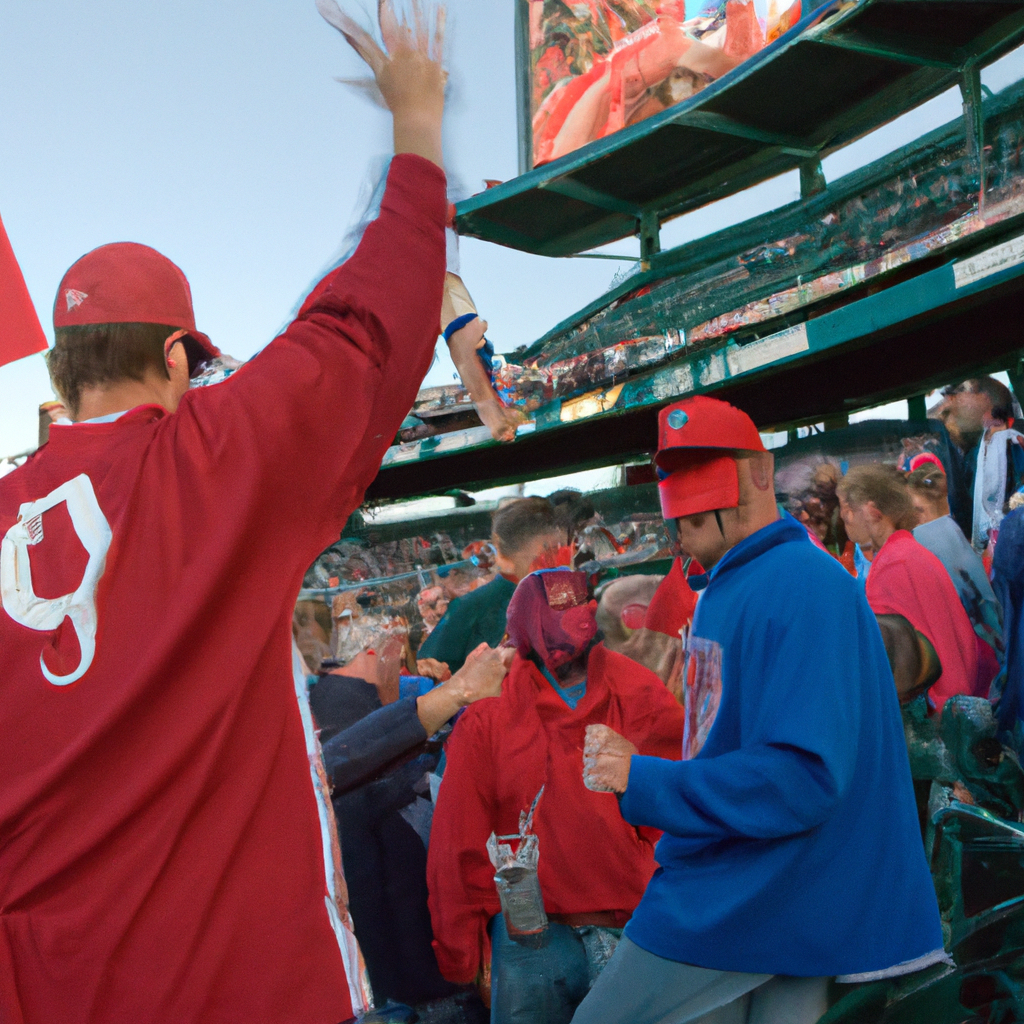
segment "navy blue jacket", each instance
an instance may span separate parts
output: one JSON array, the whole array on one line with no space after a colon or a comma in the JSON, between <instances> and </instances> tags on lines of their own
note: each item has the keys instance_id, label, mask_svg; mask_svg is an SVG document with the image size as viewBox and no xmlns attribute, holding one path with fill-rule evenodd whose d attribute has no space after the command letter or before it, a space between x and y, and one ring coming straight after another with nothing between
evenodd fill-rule
<instances>
[{"instance_id":1,"label":"navy blue jacket","mask_svg":"<svg viewBox=\"0 0 1024 1024\"><path fill-rule=\"evenodd\" d=\"M326 770L334 787L333 796L351 912L378 1006L390 999L412 1004L451 995L460 990L441 977L432 948L433 935L427 906L426 851L423 840L402 812L417 802L425 774L437 766L438 753L425 751L426 733L419 720L415 695L382 707L376 687L355 677L325 674L311 690L310 705L319 726Z\"/></svg>"},{"instance_id":2,"label":"navy blue jacket","mask_svg":"<svg viewBox=\"0 0 1024 1024\"><path fill-rule=\"evenodd\" d=\"M993 560L993 587L997 598L1002 606L1004 619L1005 663L997 684L993 689L1001 691L997 713L1001 729L1008 733L1007 740L1019 755L1024 749L1024 621L1024 508L1009 512L1001 523Z\"/></svg>"},{"instance_id":3,"label":"navy blue jacket","mask_svg":"<svg viewBox=\"0 0 1024 1024\"><path fill-rule=\"evenodd\" d=\"M898 699L878 627L860 587L838 562L812 545L804 528L788 514L732 548L715 567L696 609L692 634L704 642L703 666L721 665L718 711L697 757L681 762L634 755L621 808L627 822L665 830L655 853L659 866L625 932L634 943L663 958L712 969L803 976L829 976L870 973L941 953L942 937L937 903L922 845ZM717 643L721 660L707 654Z\"/></svg>"}]
</instances>

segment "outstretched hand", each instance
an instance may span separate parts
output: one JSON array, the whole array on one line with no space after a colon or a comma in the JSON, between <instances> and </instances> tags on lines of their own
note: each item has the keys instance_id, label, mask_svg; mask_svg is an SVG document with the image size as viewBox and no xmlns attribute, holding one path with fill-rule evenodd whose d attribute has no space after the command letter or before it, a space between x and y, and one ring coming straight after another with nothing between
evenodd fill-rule
<instances>
[{"instance_id":1,"label":"outstretched hand","mask_svg":"<svg viewBox=\"0 0 1024 1024\"><path fill-rule=\"evenodd\" d=\"M444 6L439 6L431 24L420 0L408 0L412 13L412 24L397 19L391 0L378 0L378 18L383 47L365 30L341 10L335 0L315 0L320 14L341 33L373 72L375 86L384 103L394 116L395 153L415 153L441 165L441 125L443 114L446 74L442 67L445 15ZM365 83L352 83L363 88Z\"/></svg>"},{"instance_id":2,"label":"outstretched hand","mask_svg":"<svg viewBox=\"0 0 1024 1024\"><path fill-rule=\"evenodd\" d=\"M486 644L481 644L468 655L462 668L449 679L417 699L417 714L428 736L433 734L462 708L481 699L500 696L503 683L515 654L514 650L502 648L492 649Z\"/></svg>"},{"instance_id":3,"label":"outstretched hand","mask_svg":"<svg viewBox=\"0 0 1024 1024\"><path fill-rule=\"evenodd\" d=\"M482 422L490 431L495 440L506 442L515 440L517 428L528 418L522 410L504 405L493 388L477 352L486 342L487 322L478 317L453 333L448 341L449 351L453 362Z\"/></svg>"},{"instance_id":4,"label":"outstretched hand","mask_svg":"<svg viewBox=\"0 0 1024 1024\"><path fill-rule=\"evenodd\" d=\"M515 653L513 650L499 648L495 649L489 647L486 643L482 643L468 655L462 668L452 676L447 685L458 693L460 703L464 706L483 698L499 696L503 682Z\"/></svg>"}]
</instances>

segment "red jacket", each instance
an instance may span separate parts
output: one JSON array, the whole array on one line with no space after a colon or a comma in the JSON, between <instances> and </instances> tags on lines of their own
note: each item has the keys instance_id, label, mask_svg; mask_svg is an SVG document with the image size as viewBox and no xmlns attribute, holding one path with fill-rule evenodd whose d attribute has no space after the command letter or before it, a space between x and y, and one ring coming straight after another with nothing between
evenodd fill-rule
<instances>
[{"instance_id":1,"label":"red jacket","mask_svg":"<svg viewBox=\"0 0 1024 1024\"><path fill-rule=\"evenodd\" d=\"M660 833L624 822L615 795L588 791L582 781L585 726L603 722L632 741L643 754L680 760L685 712L652 672L599 644L590 653L586 692L574 710L569 708L533 663L517 655L500 697L470 705L458 722L447 747L447 762L433 819L428 865L429 900L438 962L443 976L456 983L471 983L490 954L486 926L500 907L485 843L492 831L500 835L518 832L519 812L528 809L542 785L546 786L532 826L539 839L539 877L548 914L579 914L612 911L623 925L637 905L655 868L653 850Z\"/></svg>"},{"instance_id":2,"label":"red jacket","mask_svg":"<svg viewBox=\"0 0 1024 1024\"><path fill-rule=\"evenodd\" d=\"M226 382L188 393L173 416L158 407L140 407L109 424L53 426L48 445L0 483L0 536L5 542L0 644L0 1019L6 1024L216 1024L227 1021L334 1024L351 1016L351 999L329 889L335 884L314 787L291 659L291 619L303 573L360 502L430 363L437 335L445 260L445 178L437 167L414 155L393 160L382 209L353 258L321 282L286 332ZM78 592L75 615L60 622L61 606L44 601ZM56 494L38 521L31 505Z\"/></svg>"},{"instance_id":3,"label":"red jacket","mask_svg":"<svg viewBox=\"0 0 1024 1024\"><path fill-rule=\"evenodd\" d=\"M960 694L987 696L979 691L976 635L947 570L935 555L917 542L909 531L899 530L891 535L874 558L867 578L866 595L875 615L894 614L901 615L932 643L942 667L942 674L928 692L929 704L939 713L948 697Z\"/></svg>"}]
</instances>

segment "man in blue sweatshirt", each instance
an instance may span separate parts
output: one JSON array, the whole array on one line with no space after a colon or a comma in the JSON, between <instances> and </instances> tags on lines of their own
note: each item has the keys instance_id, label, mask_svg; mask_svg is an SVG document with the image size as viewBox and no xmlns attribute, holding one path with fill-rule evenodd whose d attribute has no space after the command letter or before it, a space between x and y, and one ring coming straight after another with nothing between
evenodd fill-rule
<instances>
[{"instance_id":1,"label":"man in blue sweatshirt","mask_svg":"<svg viewBox=\"0 0 1024 1024\"><path fill-rule=\"evenodd\" d=\"M944 959L938 908L921 841L896 690L877 623L858 584L836 560L814 546L798 521L777 511L773 490L773 462L749 416L722 401L696 396L661 411L657 461L663 514L677 523L680 546L710 571L690 628L684 629L687 726L681 763L639 755L626 739L600 726L588 729L584 776L589 787L618 794L622 815L630 824L663 829L655 873L611 962L575 1015L573 1024L679 1024L704 1018L716 1024L813 1023L827 1008L827 980L864 981L916 971Z\"/></svg>"}]
</instances>

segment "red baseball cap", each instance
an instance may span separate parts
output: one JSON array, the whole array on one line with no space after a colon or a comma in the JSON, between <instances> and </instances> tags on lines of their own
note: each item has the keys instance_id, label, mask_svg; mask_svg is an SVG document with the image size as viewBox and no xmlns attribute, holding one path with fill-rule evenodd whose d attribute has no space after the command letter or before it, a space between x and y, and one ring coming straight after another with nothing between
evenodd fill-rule
<instances>
[{"instance_id":1,"label":"red baseball cap","mask_svg":"<svg viewBox=\"0 0 1024 1024\"><path fill-rule=\"evenodd\" d=\"M670 519L723 508L733 508L739 505L739 479L735 461L735 451L766 451L755 425L747 414L726 402L704 396L695 396L664 408L659 415L659 444L655 459L659 477L659 494L664 518Z\"/></svg>"},{"instance_id":2,"label":"red baseball cap","mask_svg":"<svg viewBox=\"0 0 1024 1024\"><path fill-rule=\"evenodd\" d=\"M150 247L136 243L122 242L102 246L81 257L65 274L58 289L53 312L54 328L109 323L147 323L171 326L187 332L184 338L191 371L200 363L221 354L206 335L196 330L190 287L184 273L170 260Z\"/></svg>"}]
</instances>

